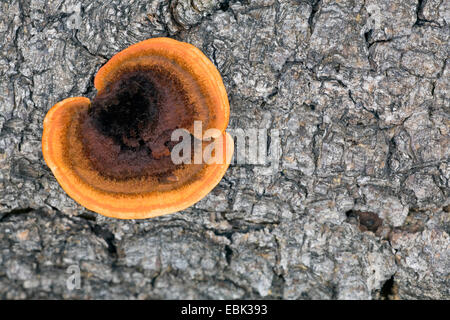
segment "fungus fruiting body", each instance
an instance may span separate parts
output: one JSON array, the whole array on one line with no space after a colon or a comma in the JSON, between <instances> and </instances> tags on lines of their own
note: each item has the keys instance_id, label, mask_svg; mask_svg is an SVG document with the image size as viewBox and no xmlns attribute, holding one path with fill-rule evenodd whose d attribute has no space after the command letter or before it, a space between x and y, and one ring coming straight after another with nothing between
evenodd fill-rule
<instances>
[{"instance_id":1,"label":"fungus fruiting body","mask_svg":"<svg viewBox=\"0 0 450 320\"><path fill-rule=\"evenodd\" d=\"M126 219L142 219L175 212L187 208L204 197L219 183L228 168L233 152L233 140L225 130L229 120L229 105L227 95L220 74L208 58L194 46L168 38L154 38L135 44L112 57L97 73L94 84L99 93L92 101L83 97L68 98L54 105L45 117L42 144L44 159L59 183L69 196L90 210L107 216ZM173 132L184 129L191 138L184 155L184 160L195 160L207 147L218 159L214 163L189 161L178 163L173 161L172 152L179 141L173 141ZM200 131L193 125L198 122L202 124ZM194 147L200 145L200 150Z\"/></svg>"}]
</instances>

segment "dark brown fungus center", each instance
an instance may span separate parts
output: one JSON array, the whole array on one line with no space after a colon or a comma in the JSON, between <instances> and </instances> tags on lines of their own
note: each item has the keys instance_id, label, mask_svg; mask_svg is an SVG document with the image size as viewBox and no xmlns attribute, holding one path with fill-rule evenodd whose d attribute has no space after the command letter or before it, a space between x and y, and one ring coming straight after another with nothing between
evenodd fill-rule
<instances>
[{"instance_id":1,"label":"dark brown fungus center","mask_svg":"<svg viewBox=\"0 0 450 320\"><path fill-rule=\"evenodd\" d=\"M148 141L149 133L154 130L158 121L159 111L159 94L150 78L144 73L133 72L125 75L117 81L112 84L105 92L96 96L89 111L89 115L94 122L97 128L104 134L112 138L120 145L122 149L134 149L144 145Z\"/></svg>"},{"instance_id":2,"label":"dark brown fungus center","mask_svg":"<svg viewBox=\"0 0 450 320\"><path fill-rule=\"evenodd\" d=\"M92 164L102 175L116 179L123 179L136 178L149 175L158 176L162 178L170 177L176 166L171 162L170 151L177 142L171 141L172 132L178 128L187 128L194 122L195 109L183 87L174 77L160 69L130 70L122 73L117 80L110 84L95 97L87 113L82 120L80 131L85 151Z\"/></svg>"}]
</instances>

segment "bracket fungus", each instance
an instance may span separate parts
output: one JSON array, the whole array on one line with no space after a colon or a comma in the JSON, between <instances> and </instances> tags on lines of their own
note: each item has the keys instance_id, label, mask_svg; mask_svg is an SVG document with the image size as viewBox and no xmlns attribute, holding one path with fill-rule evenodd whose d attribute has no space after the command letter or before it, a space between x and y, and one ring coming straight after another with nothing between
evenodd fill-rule
<instances>
[{"instance_id":1,"label":"bracket fungus","mask_svg":"<svg viewBox=\"0 0 450 320\"><path fill-rule=\"evenodd\" d=\"M98 92L92 102L86 97L68 98L54 105L48 112L44 120L42 147L44 159L59 183L69 196L86 208L106 216L124 219L142 219L175 212L187 208L203 198L219 183L229 166L233 152L233 140L226 130L229 119L229 102L220 74L211 61L198 49L192 45L167 38L153 38L135 44L113 56L98 72L94 80L94 85ZM190 139L181 151L184 161L179 163L173 161L173 152L179 141L173 141L173 133L177 130L184 130ZM215 161L189 161L204 157L205 150L209 150ZM200 130L194 126L201 121Z\"/></svg>"}]
</instances>

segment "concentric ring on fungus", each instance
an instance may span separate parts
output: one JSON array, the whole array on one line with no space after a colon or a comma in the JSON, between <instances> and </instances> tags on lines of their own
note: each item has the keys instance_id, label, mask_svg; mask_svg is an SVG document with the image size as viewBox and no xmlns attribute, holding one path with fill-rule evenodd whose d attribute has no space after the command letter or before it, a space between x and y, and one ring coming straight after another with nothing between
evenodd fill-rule
<instances>
[{"instance_id":1,"label":"concentric ring on fungus","mask_svg":"<svg viewBox=\"0 0 450 320\"><path fill-rule=\"evenodd\" d=\"M219 182L228 168L233 152L233 138L225 132L229 118L229 102L220 74L212 63L202 52L192 45L167 38L154 38L133 45L112 57L98 72L93 82L98 92L93 101L83 97L68 98L54 105L45 116L42 144L44 158L59 183L66 193L86 208L106 216L125 219L142 219L175 212L187 208L207 195ZM192 146L192 159L207 146L212 144L216 150L222 150L223 159L217 163L174 164L171 158L171 150L178 142L171 140L172 131L185 128L193 139L203 146L202 150L197 150ZM210 142L201 140L205 132L212 128L218 129ZM194 121L202 121L202 135L194 130Z\"/></svg>"}]
</instances>

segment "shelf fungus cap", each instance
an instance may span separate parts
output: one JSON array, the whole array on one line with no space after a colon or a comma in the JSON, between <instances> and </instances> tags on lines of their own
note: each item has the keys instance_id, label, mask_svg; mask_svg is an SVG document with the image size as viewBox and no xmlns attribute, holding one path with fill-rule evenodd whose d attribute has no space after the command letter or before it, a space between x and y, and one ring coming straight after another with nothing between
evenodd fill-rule
<instances>
[{"instance_id":1,"label":"shelf fungus cap","mask_svg":"<svg viewBox=\"0 0 450 320\"><path fill-rule=\"evenodd\" d=\"M44 120L42 147L44 159L59 183L69 196L86 208L106 216L124 219L143 219L171 213L185 209L203 198L219 183L229 166L233 153L234 141L226 131L229 119L229 102L220 74L210 60L198 49L192 45L167 38L154 38L133 45L112 57L98 72L93 82L98 92L92 101L84 97L69 98L59 102L50 109Z\"/></svg>"}]
</instances>

